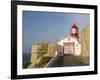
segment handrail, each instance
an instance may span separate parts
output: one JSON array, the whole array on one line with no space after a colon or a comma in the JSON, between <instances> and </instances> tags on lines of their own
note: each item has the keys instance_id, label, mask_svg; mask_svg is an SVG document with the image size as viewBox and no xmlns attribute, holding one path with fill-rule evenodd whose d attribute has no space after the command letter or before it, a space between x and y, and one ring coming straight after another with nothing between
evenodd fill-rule
<instances>
[{"instance_id":1,"label":"handrail","mask_svg":"<svg viewBox=\"0 0 100 80\"><path fill-rule=\"evenodd\" d=\"M57 55L56 55L43 67L46 67L54 60ZM56 51L55 53L57 53Z\"/></svg>"},{"instance_id":2,"label":"handrail","mask_svg":"<svg viewBox=\"0 0 100 80\"><path fill-rule=\"evenodd\" d=\"M53 61L56 56L55 56L44 66L46 67Z\"/></svg>"}]
</instances>

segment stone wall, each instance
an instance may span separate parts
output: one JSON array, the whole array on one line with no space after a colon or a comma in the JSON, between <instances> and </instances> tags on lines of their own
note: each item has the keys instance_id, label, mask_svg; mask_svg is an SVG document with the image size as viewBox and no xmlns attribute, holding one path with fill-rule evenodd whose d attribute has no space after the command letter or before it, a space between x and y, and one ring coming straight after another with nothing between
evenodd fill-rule
<instances>
[{"instance_id":1,"label":"stone wall","mask_svg":"<svg viewBox=\"0 0 100 80\"><path fill-rule=\"evenodd\" d=\"M48 46L48 52L46 56L54 57L52 56L54 56L56 51L57 51L57 45L54 43L49 43Z\"/></svg>"},{"instance_id":2,"label":"stone wall","mask_svg":"<svg viewBox=\"0 0 100 80\"><path fill-rule=\"evenodd\" d=\"M45 56L53 57L55 54L56 49L57 51L56 46L58 46L54 43L42 43L38 44L34 44L32 45L31 54L31 63L34 65L39 62L42 57Z\"/></svg>"},{"instance_id":3,"label":"stone wall","mask_svg":"<svg viewBox=\"0 0 100 80\"><path fill-rule=\"evenodd\" d=\"M90 26L88 24L86 27L82 29L80 33L80 37L81 49L81 56L85 57L89 57L90 53L89 55L90 51Z\"/></svg>"},{"instance_id":4,"label":"stone wall","mask_svg":"<svg viewBox=\"0 0 100 80\"><path fill-rule=\"evenodd\" d=\"M31 50L31 63L34 64L36 63L37 57L37 44L33 44Z\"/></svg>"}]
</instances>

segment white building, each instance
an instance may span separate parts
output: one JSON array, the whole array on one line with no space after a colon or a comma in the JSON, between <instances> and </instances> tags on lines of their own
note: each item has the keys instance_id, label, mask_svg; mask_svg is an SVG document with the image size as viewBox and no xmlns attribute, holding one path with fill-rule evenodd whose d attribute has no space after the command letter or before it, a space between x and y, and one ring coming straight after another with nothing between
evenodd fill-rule
<instances>
[{"instance_id":1,"label":"white building","mask_svg":"<svg viewBox=\"0 0 100 80\"><path fill-rule=\"evenodd\" d=\"M59 54L62 55L69 54L79 56L81 53L81 44L79 42L78 29L78 27L74 24L71 29L70 35L69 35L65 38L60 40L58 43L58 48L57 52L58 50L58 56Z\"/></svg>"}]
</instances>

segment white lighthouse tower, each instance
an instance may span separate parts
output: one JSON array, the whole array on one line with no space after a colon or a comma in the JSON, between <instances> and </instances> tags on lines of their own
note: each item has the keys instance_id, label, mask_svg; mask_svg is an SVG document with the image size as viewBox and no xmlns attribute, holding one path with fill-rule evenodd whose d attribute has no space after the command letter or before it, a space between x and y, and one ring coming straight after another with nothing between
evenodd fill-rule
<instances>
[{"instance_id":1,"label":"white lighthouse tower","mask_svg":"<svg viewBox=\"0 0 100 80\"><path fill-rule=\"evenodd\" d=\"M81 44L79 42L78 29L77 25L75 24L73 24L71 28L70 36L69 34L66 38L62 39L58 42L58 46L60 46L58 50L58 55L60 53L61 55L61 53L65 55L68 54L72 55L76 55L77 56L81 54Z\"/></svg>"}]
</instances>

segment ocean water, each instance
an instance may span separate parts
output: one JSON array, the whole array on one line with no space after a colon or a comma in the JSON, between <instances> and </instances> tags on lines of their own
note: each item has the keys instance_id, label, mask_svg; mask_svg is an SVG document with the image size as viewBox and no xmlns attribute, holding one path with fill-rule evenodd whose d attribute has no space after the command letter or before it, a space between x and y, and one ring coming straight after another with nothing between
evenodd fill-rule
<instances>
[{"instance_id":1,"label":"ocean water","mask_svg":"<svg viewBox=\"0 0 100 80\"><path fill-rule=\"evenodd\" d=\"M30 62L31 57L31 53L23 53L23 64L25 64L29 62Z\"/></svg>"}]
</instances>

